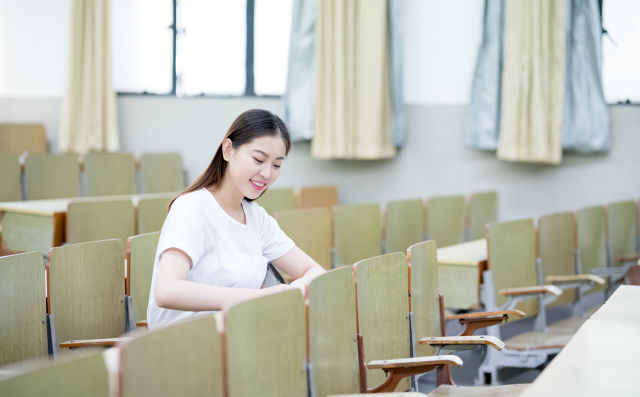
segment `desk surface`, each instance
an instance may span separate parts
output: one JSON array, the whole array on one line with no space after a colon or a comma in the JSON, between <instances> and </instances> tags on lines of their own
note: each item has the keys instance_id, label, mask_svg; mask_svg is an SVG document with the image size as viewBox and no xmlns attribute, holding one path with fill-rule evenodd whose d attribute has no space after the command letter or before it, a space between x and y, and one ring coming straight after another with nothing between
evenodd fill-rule
<instances>
[{"instance_id":1,"label":"desk surface","mask_svg":"<svg viewBox=\"0 0 640 397\"><path fill-rule=\"evenodd\" d=\"M640 395L640 286L620 286L612 296L578 331L567 345L521 396L597 396Z\"/></svg>"},{"instance_id":2,"label":"desk surface","mask_svg":"<svg viewBox=\"0 0 640 397\"><path fill-rule=\"evenodd\" d=\"M487 260L487 244L486 239L480 239L441 248L440 247L437 251L438 264L473 266L478 266L478 264Z\"/></svg>"}]
</instances>

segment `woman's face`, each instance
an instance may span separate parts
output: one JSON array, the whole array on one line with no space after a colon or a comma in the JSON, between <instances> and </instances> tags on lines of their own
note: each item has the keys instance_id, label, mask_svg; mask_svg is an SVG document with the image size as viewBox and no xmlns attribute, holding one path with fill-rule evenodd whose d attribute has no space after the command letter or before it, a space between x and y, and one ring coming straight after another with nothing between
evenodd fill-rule
<instances>
[{"instance_id":1,"label":"woman's face","mask_svg":"<svg viewBox=\"0 0 640 397\"><path fill-rule=\"evenodd\" d=\"M226 138L223 144L223 152L224 158L228 163L225 177L230 179L230 185L245 197L252 199L256 199L272 184L276 181L280 173L280 168L285 158L286 148L284 141L280 136L262 136L234 149L230 140Z\"/></svg>"}]
</instances>

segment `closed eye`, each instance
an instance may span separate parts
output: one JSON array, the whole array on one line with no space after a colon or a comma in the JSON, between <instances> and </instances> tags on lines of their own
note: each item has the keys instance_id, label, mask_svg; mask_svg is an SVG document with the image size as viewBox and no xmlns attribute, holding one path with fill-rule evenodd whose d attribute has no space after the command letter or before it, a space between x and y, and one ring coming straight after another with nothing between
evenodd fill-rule
<instances>
[{"instance_id":1,"label":"closed eye","mask_svg":"<svg viewBox=\"0 0 640 397\"><path fill-rule=\"evenodd\" d=\"M255 158L254 156L254 160L255 160L257 164L261 164L265 161Z\"/></svg>"}]
</instances>

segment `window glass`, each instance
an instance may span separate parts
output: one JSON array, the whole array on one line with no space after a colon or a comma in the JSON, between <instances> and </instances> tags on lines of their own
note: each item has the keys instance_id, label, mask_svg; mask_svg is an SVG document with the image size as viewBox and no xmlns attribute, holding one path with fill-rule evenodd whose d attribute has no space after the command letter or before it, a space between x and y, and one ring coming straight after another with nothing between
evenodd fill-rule
<instances>
[{"instance_id":1,"label":"window glass","mask_svg":"<svg viewBox=\"0 0 640 397\"><path fill-rule=\"evenodd\" d=\"M255 94L260 95L283 95L286 85L286 80L289 44L292 10L292 0L255 0L254 23L254 68Z\"/></svg>"}]
</instances>

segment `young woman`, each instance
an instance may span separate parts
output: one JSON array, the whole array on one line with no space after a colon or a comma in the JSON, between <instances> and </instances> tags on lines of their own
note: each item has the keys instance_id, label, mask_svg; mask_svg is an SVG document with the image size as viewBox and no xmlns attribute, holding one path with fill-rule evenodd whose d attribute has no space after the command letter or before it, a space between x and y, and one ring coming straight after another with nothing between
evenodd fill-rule
<instances>
[{"instance_id":1,"label":"young woman","mask_svg":"<svg viewBox=\"0 0 640 397\"><path fill-rule=\"evenodd\" d=\"M147 321L151 329L193 316L198 312L220 310L237 302L291 288L299 288L303 291L312 278L324 272L323 268L297 247L280 229L277 222L254 201L277 180L281 166L290 148L290 139L286 126L279 117L265 110L250 110L240 114L232 124L205 172L181 194L171 202L169 212L162 229L157 249L147 313ZM296 279L292 284L261 288L269 261Z\"/></svg>"}]
</instances>

